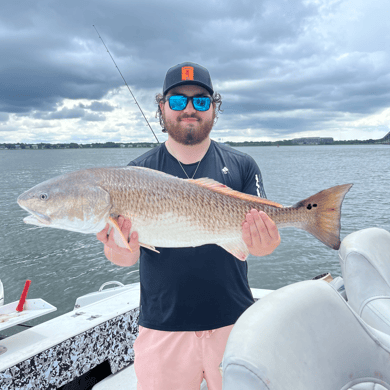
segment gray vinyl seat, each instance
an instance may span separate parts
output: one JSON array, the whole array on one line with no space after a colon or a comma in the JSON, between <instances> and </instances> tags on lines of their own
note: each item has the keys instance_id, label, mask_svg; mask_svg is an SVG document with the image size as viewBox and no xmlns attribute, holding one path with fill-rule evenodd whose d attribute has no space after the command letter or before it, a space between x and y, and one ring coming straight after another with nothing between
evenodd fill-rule
<instances>
[{"instance_id":1,"label":"gray vinyl seat","mask_svg":"<svg viewBox=\"0 0 390 390\"><path fill-rule=\"evenodd\" d=\"M275 291L257 302L244 312L235 325L229 337L222 364L223 370L223 390L390 390L390 336L367 325L348 305L332 286L323 281L305 281L290 285Z\"/></svg>"},{"instance_id":2,"label":"gray vinyl seat","mask_svg":"<svg viewBox=\"0 0 390 390\"><path fill-rule=\"evenodd\" d=\"M384 229L376 228L370 228L355 232L347 236L342 242L339 252L339 256L342 273L349 304L353 309L366 323L375 328L390 335L390 233Z\"/></svg>"}]
</instances>

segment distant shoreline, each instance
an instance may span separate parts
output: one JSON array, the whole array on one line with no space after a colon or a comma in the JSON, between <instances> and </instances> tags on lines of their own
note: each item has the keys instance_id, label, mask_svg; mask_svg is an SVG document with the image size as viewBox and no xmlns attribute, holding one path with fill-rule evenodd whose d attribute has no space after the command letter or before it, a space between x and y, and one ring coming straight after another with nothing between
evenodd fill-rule
<instances>
[{"instance_id":1,"label":"distant shoreline","mask_svg":"<svg viewBox=\"0 0 390 390\"><path fill-rule=\"evenodd\" d=\"M160 144L147 142L129 143L121 143L107 142L105 143L92 143L88 144L66 143L59 143L55 144L47 143L30 144L26 143L0 143L0 150L31 150L54 149L81 149L116 148L152 148L157 146ZM379 140L375 140L371 139L367 140L351 140L343 141L321 142L306 142L297 143L296 140L268 141L250 141L238 142L230 141L222 142L225 144L233 147L260 146L296 146L335 145L362 145L366 144L379 145L385 144L390 145L390 138L388 134L387 136Z\"/></svg>"}]
</instances>

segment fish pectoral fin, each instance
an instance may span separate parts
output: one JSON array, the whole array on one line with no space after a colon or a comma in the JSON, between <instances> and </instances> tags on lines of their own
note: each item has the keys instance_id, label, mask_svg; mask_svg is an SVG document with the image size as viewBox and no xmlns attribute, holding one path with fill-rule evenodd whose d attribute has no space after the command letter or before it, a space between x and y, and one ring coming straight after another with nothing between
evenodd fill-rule
<instances>
[{"instance_id":1,"label":"fish pectoral fin","mask_svg":"<svg viewBox=\"0 0 390 390\"><path fill-rule=\"evenodd\" d=\"M143 247L153 251L157 253L161 253L157 250L156 250L154 246L149 245L141 243L138 244Z\"/></svg>"},{"instance_id":2,"label":"fish pectoral fin","mask_svg":"<svg viewBox=\"0 0 390 390\"><path fill-rule=\"evenodd\" d=\"M116 244L120 247L126 248L130 250L132 253L132 250L129 245L128 238L125 237L120 228L117 222L114 218L110 217L109 218L109 224L114 230L114 240Z\"/></svg>"},{"instance_id":3,"label":"fish pectoral fin","mask_svg":"<svg viewBox=\"0 0 390 390\"><path fill-rule=\"evenodd\" d=\"M245 261L249 254L249 251L244 241L240 238L241 239L237 240L227 243L221 244L217 244L220 246L228 252L230 253L238 259L242 261Z\"/></svg>"},{"instance_id":4,"label":"fish pectoral fin","mask_svg":"<svg viewBox=\"0 0 390 390\"><path fill-rule=\"evenodd\" d=\"M130 247L128 240L123 234L118 224L116 219L109 217L109 224L114 230L114 240L117 245L121 247L126 248L133 252L131 248ZM138 244L143 247L153 251L157 253L161 253L157 250L156 250L154 246L149 245L141 243Z\"/></svg>"}]
</instances>

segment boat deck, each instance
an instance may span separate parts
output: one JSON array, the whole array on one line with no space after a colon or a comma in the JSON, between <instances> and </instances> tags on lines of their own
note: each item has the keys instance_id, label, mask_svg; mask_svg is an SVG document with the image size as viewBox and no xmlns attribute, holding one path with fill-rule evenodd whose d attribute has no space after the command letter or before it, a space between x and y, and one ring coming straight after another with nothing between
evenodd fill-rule
<instances>
[{"instance_id":1,"label":"boat deck","mask_svg":"<svg viewBox=\"0 0 390 390\"><path fill-rule=\"evenodd\" d=\"M140 294L140 287L138 283L131 285L105 290L82 297L76 301L76 308L72 311L0 341L0 345L8 349L0 358L0 389L7 390L22 388L40 388L55 389L70 383L105 361L109 362L112 375L97 385L95 389L122 388L111 384L111 381L117 382L125 376L126 389L136 388L136 380L132 364L134 360L134 352L132 346L138 334L138 322ZM259 299L273 290L252 289L255 299Z\"/></svg>"}]
</instances>

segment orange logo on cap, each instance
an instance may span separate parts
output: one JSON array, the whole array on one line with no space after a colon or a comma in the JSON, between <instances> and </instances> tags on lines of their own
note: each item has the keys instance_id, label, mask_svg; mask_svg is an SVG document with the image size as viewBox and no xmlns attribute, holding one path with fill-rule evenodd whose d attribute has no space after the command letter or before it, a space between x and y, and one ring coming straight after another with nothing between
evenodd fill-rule
<instances>
[{"instance_id":1,"label":"orange logo on cap","mask_svg":"<svg viewBox=\"0 0 390 390\"><path fill-rule=\"evenodd\" d=\"M182 80L193 80L194 78L194 68L191 66L184 66L186 67L182 67Z\"/></svg>"}]
</instances>

